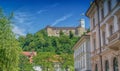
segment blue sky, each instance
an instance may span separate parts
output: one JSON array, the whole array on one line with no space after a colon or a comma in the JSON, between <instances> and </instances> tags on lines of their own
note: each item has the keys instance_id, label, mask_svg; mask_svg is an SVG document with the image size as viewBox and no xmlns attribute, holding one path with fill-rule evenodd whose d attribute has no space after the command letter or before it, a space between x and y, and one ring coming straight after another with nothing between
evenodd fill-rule
<instances>
[{"instance_id":1,"label":"blue sky","mask_svg":"<svg viewBox=\"0 0 120 71\"><path fill-rule=\"evenodd\" d=\"M90 27L89 26L89 20L86 16L82 16L82 14L85 14L90 5L90 2L93 0L0 0L0 8L1 6L6 14L7 12L7 14L11 12L14 12L13 26L14 26L13 30L16 34L23 35L23 36L27 34L28 33L34 33L46 27L47 25L61 27L74 27L79 25L80 24L79 20L82 18L84 18L86 23L86 28Z\"/></svg>"}]
</instances>

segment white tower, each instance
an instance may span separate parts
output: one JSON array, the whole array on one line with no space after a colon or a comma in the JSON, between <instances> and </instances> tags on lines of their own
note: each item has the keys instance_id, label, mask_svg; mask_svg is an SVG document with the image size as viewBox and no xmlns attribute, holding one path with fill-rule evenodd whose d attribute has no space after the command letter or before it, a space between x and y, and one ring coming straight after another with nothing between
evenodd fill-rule
<instances>
[{"instance_id":1,"label":"white tower","mask_svg":"<svg viewBox=\"0 0 120 71\"><path fill-rule=\"evenodd\" d=\"M82 28L85 28L85 20L84 19L80 19L80 24Z\"/></svg>"}]
</instances>

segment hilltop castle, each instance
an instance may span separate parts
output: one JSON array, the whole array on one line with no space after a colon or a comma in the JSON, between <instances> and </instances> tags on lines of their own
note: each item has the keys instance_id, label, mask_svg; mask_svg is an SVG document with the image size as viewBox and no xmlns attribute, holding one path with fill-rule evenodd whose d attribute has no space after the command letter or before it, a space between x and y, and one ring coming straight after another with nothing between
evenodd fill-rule
<instances>
[{"instance_id":1,"label":"hilltop castle","mask_svg":"<svg viewBox=\"0 0 120 71\"><path fill-rule=\"evenodd\" d=\"M74 35L75 36L81 36L85 31L86 33L85 24L85 20L83 19L80 20L80 25L76 27L55 27L47 26L46 29L49 37L50 36L58 36L59 38L60 34L60 31L62 31L65 35L69 35L70 34L70 30Z\"/></svg>"}]
</instances>

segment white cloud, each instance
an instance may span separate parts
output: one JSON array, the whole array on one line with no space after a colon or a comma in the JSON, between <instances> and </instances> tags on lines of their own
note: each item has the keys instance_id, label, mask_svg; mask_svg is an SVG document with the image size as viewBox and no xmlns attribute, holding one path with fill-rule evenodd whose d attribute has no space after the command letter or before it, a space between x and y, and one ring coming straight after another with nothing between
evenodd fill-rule
<instances>
[{"instance_id":1,"label":"white cloud","mask_svg":"<svg viewBox=\"0 0 120 71\"><path fill-rule=\"evenodd\" d=\"M19 28L19 27L14 25L13 27L15 27L11 30L18 36L25 36L25 30L21 28Z\"/></svg>"},{"instance_id":2,"label":"white cloud","mask_svg":"<svg viewBox=\"0 0 120 71\"><path fill-rule=\"evenodd\" d=\"M18 26L18 27L14 29L24 28L25 33L26 32L30 32L28 31L30 30L32 26L30 25L32 25L34 21L33 22L34 16L35 15L32 15L28 12L26 12L16 11L14 17L14 21L16 26Z\"/></svg>"},{"instance_id":3,"label":"white cloud","mask_svg":"<svg viewBox=\"0 0 120 71\"><path fill-rule=\"evenodd\" d=\"M36 13L39 14L40 14L47 11L48 10L40 10Z\"/></svg>"},{"instance_id":4,"label":"white cloud","mask_svg":"<svg viewBox=\"0 0 120 71\"><path fill-rule=\"evenodd\" d=\"M53 8L59 5L60 4L56 3L52 5L49 7Z\"/></svg>"},{"instance_id":5,"label":"white cloud","mask_svg":"<svg viewBox=\"0 0 120 71\"><path fill-rule=\"evenodd\" d=\"M72 16L72 14L67 14L69 15L66 15L56 20L55 21L51 26L53 26L61 22L66 20Z\"/></svg>"},{"instance_id":6,"label":"white cloud","mask_svg":"<svg viewBox=\"0 0 120 71\"><path fill-rule=\"evenodd\" d=\"M48 7L41 10L37 11L37 14L40 14L49 10L51 10L51 8L53 8L59 5L60 4L57 3L53 4L49 6Z\"/></svg>"},{"instance_id":7,"label":"white cloud","mask_svg":"<svg viewBox=\"0 0 120 71\"><path fill-rule=\"evenodd\" d=\"M14 19L18 24L23 24L25 22L29 21L31 18L31 14L30 16L28 12L23 12L17 11L19 12L15 12Z\"/></svg>"}]
</instances>

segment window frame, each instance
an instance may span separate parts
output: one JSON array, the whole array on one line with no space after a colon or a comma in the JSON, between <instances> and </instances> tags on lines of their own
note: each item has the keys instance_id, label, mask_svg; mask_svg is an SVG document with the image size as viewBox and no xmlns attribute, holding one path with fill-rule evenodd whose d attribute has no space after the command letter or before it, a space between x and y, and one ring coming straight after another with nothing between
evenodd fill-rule
<instances>
[{"instance_id":1,"label":"window frame","mask_svg":"<svg viewBox=\"0 0 120 71\"><path fill-rule=\"evenodd\" d=\"M113 71L119 71L118 60L116 57L113 59ZM116 63L117 63L117 64L116 65ZM116 66L117 66L117 67L116 68Z\"/></svg>"},{"instance_id":2,"label":"window frame","mask_svg":"<svg viewBox=\"0 0 120 71\"><path fill-rule=\"evenodd\" d=\"M101 20L105 19L104 18L104 7L102 7L101 10Z\"/></svg>"},{"instance_id":3,"label":"window frame","mask_svg":"<svg viewBox=\"0 0 120 71\"><path fill-rule=\"evenodd\" d=\"M109 71L109 61L107 59L105 62L105 71Z\"/></svg>"},{"instance_id":4,"label":"window frame","mask_svg":"<svg viewBox=\"0 0 120 71\"><path fill-rule=\"evenodd\" d=\"M111 5L112 7L111 0L108 0L107 4L108 2L108 11L109 13L112 9Z\"/></svg>"},{"instance_id":5,"label":"window frame","mask_svg":"<svg viewBox=\"0 0 120 71\"><path fill-rule=\"evenodd\" d=\"M110 24L109 29L110 35L113 35L114 31L114 27L113 24Z\"/></svg>"},{"instance_id":6,"label":"window frame","mask_svg":"<svg viewBox=\"0 0 120 71\"><path fill-rule=\"evenodd\" d=\"M95 67L95 71L98 71L98 65L96 63Z\"/></svg>"},{"instance_id":7,"label":"window frame","mask_svg":"<svg viewBox=\"0 0 120 71\"><path fill-rule=\"evenodd\" d=\"M105 42L106 39L106 36L105 31L102 31L102 41L104 46L106 44L106 40Z\"/></svg>"}]
</instances>

